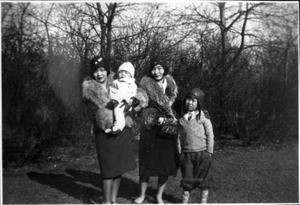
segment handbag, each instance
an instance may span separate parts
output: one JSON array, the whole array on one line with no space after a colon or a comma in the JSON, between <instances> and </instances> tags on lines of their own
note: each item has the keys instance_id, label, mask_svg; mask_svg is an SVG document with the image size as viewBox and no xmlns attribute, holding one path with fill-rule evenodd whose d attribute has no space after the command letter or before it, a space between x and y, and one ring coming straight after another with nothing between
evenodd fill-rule
<instances>
[{"instance_id":1,"label":"handbag","mask_svg":"<svg viewBox=\"0 0 300 205\"><path fill-rule=\"evenodd\" d=\"M169 137L174 138L176 138L178 134L179 130L178 121L172 118L168 118L170 119L165 120L163 124L160 126L160 130L158 134L160 136L165 136L169 138Z\"/></svg>"}]
</instances>

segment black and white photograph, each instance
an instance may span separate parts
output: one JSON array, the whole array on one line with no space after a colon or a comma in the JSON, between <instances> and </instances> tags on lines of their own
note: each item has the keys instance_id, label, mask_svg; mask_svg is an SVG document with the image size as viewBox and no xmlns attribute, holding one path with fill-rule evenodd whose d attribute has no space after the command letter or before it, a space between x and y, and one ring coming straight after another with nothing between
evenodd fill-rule
<instances>
[{"instance_id":1,"label":"black and white photograph","mask_svg":"<svg viewBox=\"0 0 300 205\"><path fill-rule=\"evenodd\" d=\"M126 1L98 0L82 1L78 0L58 1L1 1L1 120L1 133L0 204L210 204L299 204L299 16L299 1L202 1L190 0Z\"/></svg>"}]
</instances>

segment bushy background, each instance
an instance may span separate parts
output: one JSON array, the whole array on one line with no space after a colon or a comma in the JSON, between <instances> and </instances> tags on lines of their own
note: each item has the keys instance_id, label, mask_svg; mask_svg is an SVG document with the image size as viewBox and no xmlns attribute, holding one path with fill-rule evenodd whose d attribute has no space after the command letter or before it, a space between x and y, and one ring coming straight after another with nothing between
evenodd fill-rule
<instances>
[{"instance_id":1,"label":"bushy background","mask_svg":"<svg viewBox=\"0 0 300 205\"><path fill-rule=\"evenodd\" d=\"M183 99L185 93L193 87L200 87L206 94L205 105L211 116L217 142L224 139L239 140L241 146L276 142L282 143L286 140L298 141L298 26L297 4L241 3L205 3L197 5L189 4L175 8L167 4L79 3L45 3L37 4L21 3L2 3L2 122L3 166L22 166L30 162L41 160L61 147L72 147L73 154L84 155L93 143L91 125L87 117L81 95L81 82L89 73L89 60L95 55L106 55L111 61L111 69L115 72L122 61L130 61L135 65L137 83L148 71L149 64L156 59L162 59L170 69L179 87L179 99ZM247 27L251 20L253 27Z\"/></svg>"}]
</instances>

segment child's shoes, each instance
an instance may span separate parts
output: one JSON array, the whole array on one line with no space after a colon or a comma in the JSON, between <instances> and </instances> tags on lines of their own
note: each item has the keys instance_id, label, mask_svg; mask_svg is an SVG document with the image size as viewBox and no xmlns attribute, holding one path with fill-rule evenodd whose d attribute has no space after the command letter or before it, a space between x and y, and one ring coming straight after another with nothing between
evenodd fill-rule
<instances>
[{"instance_id":1,"label":"child's shoes","mask_svg":"<svg viewBox=\"0 0 300 205\"><path fill-rule=\"evenodd\" d=\"M183 191L182 198L182 202L183 204L187 204L189 201L190 194L189 191Z\"/></svg>"},{"instance_id":2,"label":"child's shoes","mask_svg":"<svg viewBox=\"0 0 300 205\"><path fill-rule=\"evenodd\" d=\"M207 201L209 190L205 189L203 191L202 189L201 196L201 204L206 204L207 202Z\"/></svg>"}]
</instances>

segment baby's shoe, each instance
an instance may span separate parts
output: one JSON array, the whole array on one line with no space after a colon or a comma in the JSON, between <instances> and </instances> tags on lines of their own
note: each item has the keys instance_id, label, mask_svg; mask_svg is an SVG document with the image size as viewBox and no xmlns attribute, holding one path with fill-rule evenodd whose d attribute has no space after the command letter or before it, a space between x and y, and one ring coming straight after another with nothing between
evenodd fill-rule
<instances>
[{"instance_id":1,"label":"baby's shoe","mask_svg":"<svg viewBox=\"0 0 300 205\"><path fill-rule=\"evenodd\" d=\"M107 129L106 128L105 133L109 133L112 132L112 129Z\"/></svg>"},{"instance_id":2,"label":"baby's shoe","mask_svg":"<svg viewBox=\"0 0 300 205\"><path fill-rule=\"evenodd\" d=\"M117 134L121 132L122 130L119 128L115 126L113 126L110 132L111 133L116 135Z\"/></svg>"}]
</instances>

